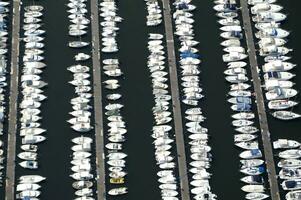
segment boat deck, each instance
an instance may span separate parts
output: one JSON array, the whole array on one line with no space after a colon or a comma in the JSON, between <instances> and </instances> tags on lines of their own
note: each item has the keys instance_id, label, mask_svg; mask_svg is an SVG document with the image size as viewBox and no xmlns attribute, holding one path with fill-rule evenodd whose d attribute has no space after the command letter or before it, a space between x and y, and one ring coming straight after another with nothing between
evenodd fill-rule
<instances>
[{"instance_id":1,"label":"boat deck","mask_svg":"<svg viewBox=\"0 0 301 200\"><path fill-rule=\"evenodd\" d=\"M270 188L270 193L272 200L280 200L280 196L277 178L274 161L270 135L267 118L261 86L261 81L260 76L258 72L258 65L257 61L253 35L252 30L251 21L249 13L248 5L246 0L240 0L243 23L247 44L250 64L253 83L257 104L256 102L258 112L259 120L260 125L265 157L266 165Z\"/></svg>"},{"instance_id":2,"label":"boat deck","mask_svg":"<svg viewBox=\"0 0 301 200\"><path fill-rule=\"evenodd\" d=\"M105 176L105 160L104 149L103 126L103 121L102 98L101 74L100 51L100 44L99 29L99 25L98 0L91 0L91 20L92 42L92 53L93 75L93 83L94 105L94 117L95 123L94 127L95 133L96 157L96 164L97 186L97 199L106 199Z\"/></svg>"},{"instance_id":3,"label":"boat deck","mask_svg":"<svg viewBox=\"0 0 301 200\"><path fill-rule=\"evenodd\" d=\"M8 133L7 156L6 175L5 192L5 199L10 200L15 199L15 167L16 145L17 123L17 108L18 96L18 92L19 60L19 48L20 26L20 0L14 0L13 3L12 27L12 33L11 56L11 66L10 77L11 75L10 84L9 102L8 125Z\"/></svg>"},{"instance_id":4,"label":"boat deck","mask_svg":"<svg viewBox=\"0 0 301 200\"><path fill-rule=\"evenodd\" d=\"M181 192L181 200L190 200L189 188L187 165L186 159L184 139L183 132L182 118L181 114L180 99L178 84L178 79L176 63L175 50L173 35L173 29L171 12L169 0L162 0L163 4L163 13L166 38L167 47L168 55L168 62L170 78L171 91L173 108L174 124L176 139L176 143L178 158L178 162Z\"/></svg>"}]
</instances>

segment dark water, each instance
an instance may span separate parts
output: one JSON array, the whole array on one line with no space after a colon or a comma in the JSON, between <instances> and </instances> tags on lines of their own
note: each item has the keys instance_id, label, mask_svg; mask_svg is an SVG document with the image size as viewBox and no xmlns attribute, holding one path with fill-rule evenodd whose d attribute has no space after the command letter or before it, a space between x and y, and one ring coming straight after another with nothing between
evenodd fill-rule
<instances>
[{"instance_id":1,"label":"dark water","mask_svg":"<svg viewBox=\"0 0 301 200\"><path fill-rule=\"evenodd\" d=\"M145 5L143 1L119 1L119 15L126 19L119 25L120 31L118 37L120 50L118 54L125 79L121 81L122 87L119 92L123 94L122 104L124 103L123 115L128 127L127 140L125 144L125 151L129 156L127 160L127 170L129 174L126 181L130 191L128 195L116 199L129 199L134 200L138 199L153 200L160 199L160 193L158 187L152 141L150 136L153 123L151 110L153 103L149 73L146 66L147 56L147 34L150 30L145 27ZM69 101L74 96L73 87L68 83L72 78L71 73L67 72L66 68L74 63L73 58L75 52L67 47L68 35L68 23L66 9L67 0L55 0L51 1L40 1L46 8L43 20L47 32L45 41L46 45L45 52L47 67L44 71L42 79L49 83L45 93L49 99L43 103L42 126L47 129L47 141L39 146L39 162L41 166L37 173L47 177L47 181L42 184L42 194L41 199L62 200L74 198L74 192L71 186L72 180L69 176L71 172L70 167L71 144L70 139L76 136L65 121L69 118L68 112L72 111ZM215 13L212 8L213 4L210 0L192 2L199 8L194 12L196 40L200 41L199 49L203 61L201 65L201 81L206 97L202 102L202 106L207 119L204 125L208 128L211 136L210 142L214 159L210 170L213 174L211 181L212 190L218 195L219 199L228 199L239 200L243 198L244 194L240 189L242 185L239 181L240 176L238 158L239 150L233 146L233 128L231 127L230 108L226 101L226 95L229 85L225 82L223 73L225 66L222 61L222 49L219 44L221 40L219 36L219 26L216 22ZM301 42L299 36L301 32L297 25L300 14L298 13L299 1L291 1L279 0L279 4L283 5L289 16L283 27L288 30L292 30L288 46L294 49L292 62L299 64L301 60L299 56ZM269 123L272 139L283 138L289 138L301 140L301 126L300 120L289 122L282 122L269 117ZM295 79L297 89L301 87L300 69L298 65L294 71L298 75ZM17 167L16 177L30 172ZM301 113L300 105L294 111ZM3 193L0 189L0 199L4 199ZM23 1L27 4L32 2Z\"/></svg>"}]
</instances>

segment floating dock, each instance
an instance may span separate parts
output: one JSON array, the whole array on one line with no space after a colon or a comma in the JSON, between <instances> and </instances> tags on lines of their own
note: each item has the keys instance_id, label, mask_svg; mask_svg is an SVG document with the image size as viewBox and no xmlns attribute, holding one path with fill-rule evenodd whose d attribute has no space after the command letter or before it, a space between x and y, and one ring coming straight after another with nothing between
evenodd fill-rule
<instances>
[{"instance_id":1,"label":"floating dock","mask_svg":"<svg viewBox=\"0 0 301 200\"><path fill-rule=\"evenodd\" d=\"M96 157L97 194L97 200L106 200L105 175L105 156L104 151L103 120L102 97L101 67L100 58L100 50L99 21L98 4L99 4L98 0L91 0L91 17L92 47L93 81L94 105L94 117L95 123L94 127L95 133Z\"/></svg>"},{"instance_id":2,"label":"floating dock","mask_svg":"<svg viewBox=\"0 0 301 200\"><path fill-rule=\"evenodd\" d=\"M11 53L10 84L9 102L8 125L8 135L7 154L6 177L5 200L11 200L15 199L15 168L16 146L17 122L17 104L18 100L19 66L19 49L20 27L20 0L14 0L13 3L12 28L12 34Z\"/></svg>"},{"instance_id":3,"label":"floating dock","mask_svg":"<svg viewBox=\"0 0 301 200\"><path fill-rule=\"evenodd\" d=\"M173 33L173 29L171 12L169 0L162 0L163 4L163 12L165 32L166 36L166 40L168 56L168 61L170 80L172 100L173 107L174 125L175 132L176 138L176 143L178 158L177 156L179 171L179 175L181 198L183 200L190 200L189 183L187 173L188 173L187 168L187 162L186 158L183 132L182 117L181 112L180 97L178 85L178 79L176 61L174 40Z\"/></svg>"},{"instance_id":4,"label":"floating dock","mask_svg":"<svg viewBox=\"0 0 301 200\"><path fill-rule=\"evenodd\" d=\"M260 76L258 72L258 65L257 61L253 35L250 16L249 13L248 5L246 0L240 0L243 23L247 44L252 77L254 89L256 97L256 102L258 113L262 139L263 143L265 160L267 169L266 169L268 176L270 188L270 193L272 200L280 200L280 196L278 184L273 155L273 152L267 118L261 86L261 81Z\"/></svg>"}]
</instances>

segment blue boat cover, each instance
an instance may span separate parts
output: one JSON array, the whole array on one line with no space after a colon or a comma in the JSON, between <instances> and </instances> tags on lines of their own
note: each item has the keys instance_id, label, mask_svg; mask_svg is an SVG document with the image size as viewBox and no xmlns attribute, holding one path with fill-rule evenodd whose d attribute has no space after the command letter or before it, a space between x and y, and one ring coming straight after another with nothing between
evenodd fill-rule
<instances>
[{"instance_id":1,"label":"blue boat cover","mask_svg":"<svg viewBox=\"0 0 301 200\"><path fill-rule=\"evenodd\" d=\"M238 103L237 106L237 110L240 111L249 111L251 109L251 105L250 104L242 103Z\"/></svg>"}]
</instances>

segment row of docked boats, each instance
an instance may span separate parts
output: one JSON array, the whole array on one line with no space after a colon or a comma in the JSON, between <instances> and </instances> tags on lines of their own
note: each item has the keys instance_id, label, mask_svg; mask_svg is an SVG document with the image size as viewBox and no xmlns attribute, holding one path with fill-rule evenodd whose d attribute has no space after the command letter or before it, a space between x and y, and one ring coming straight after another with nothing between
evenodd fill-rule
<instances>
[{"instance_id":1,"label":"row of docked boats","mask_svg":"<svg viewBox=\"0 0 301 200\"><path fill-rule=\"evenodd\" d=\"M300 149L301 143L297 141L288 139L279 139L273 142L273 148L278 151L279 151L278 155L280 159L277 165L280 169L279 171L278 178L281 180L283 180L281 184L283 190L287 192L285 196L286 200L295 200L300 199L301 195L301 151Z\"/></svg>"},{"instance_id":2,"label":"row of docked boats","mask_svg":"<svg viewBox=\"0 0 301 200\"><path fill-rule=\"evenodd\" d=\"M21 152L16 156L22 161L18 163L22 168L33 170L38 168L38 144L46 139L46 137L42 135L47 131L41 127L41 123L39 121L43 118L40 116L41 112L40 107L42 106L42 102L47 98L43 93L43 88L48 84L41 80L41 75L46 65L44 62L44 36L45 32L42 28L43 7L38 5L24 6L24 18L22 27L24 32L22 40L24 45L24 54L22 59L23 63L21 78L21 88L22 97L19 105L21 118L19 119L20 125L20 129L19 133L22 138ZM45 180L45 178L35 174L31 175L21 176L16 187L17 194L16 195L16 199L33 198L37 198L41 195L39 182Z\"/></svg>"},{"instance_id":3,"label":"row of docked boats","mask_svg":"<svg viewBox=\"0 0 301 200\"><path fill-rule=\"evenodd\" d=\"M94 175L92 172L92 162L91 162L93 139L87 135L91 134L93 127L91 124L91 115L92 106L90 105L92 96L91 90L90 71L90 67L83 64L90 59L90 55L85 53L84 54L84 49L88 49L89 43L81 40L88 33L90 21L87 17L88 10L86 9L87 4L87 0L69 0L67 13L69 13L68 17L71 24L69 26L69 35L73 39L67 44L70 48L74 49L77 54L74 56L75 64L66 68L73 74L73 79L69 83L74 87L75 97L71 99L72 111L70 112L71 118L67 121L70 125L72 130L76 132L76 136L71 140L72 144L71 151L72 149L71 172L70 176L73 180L72 187L73 187L76 200L94 200L94 192L93 183Z\"/></svg>"},{"instance_id":4,"label":"row of docked boats","mask_svg":"<svg viewBox=\"0 0 301 200\"><path fill-rule=\"evenodd\" d=\"M7 16L9 12L9 7L8 9L10 2L8 1L0 1L0 188L2 185L3 181L4 159L5 159L4 154L3 146L4 146L2 138L3 132L3 128L5 116L5 108L6 102L5 89L7 85L6 75L7 71L7 60L8 46L7 48L8 40L8 23Z\"/></svg>"},{"instance_id":5,"label":"row of docked boats","mask_svg":"<svg viewBox=\"0 0 301 200\"><path fill-rule=\"evenodd\" d=\"M217 197L211 190L210 182L211 174L209 171L212 159L211 148L208 143L209 136L208 131L202 124L206 118L202 112L200 104L203 97L200 81L200 64L201 62L197 47L199 43L194 37L194 25L193 12L197 7L191 3L191 0L177 0L173 2L174 12L172 13L173 21L175 25L175 31L174 33L179 44L178 54L179 52L179 67L181 75L180 77L181 93L181 101L184 115L183 120L185 124L184 131L187 134L186 139L189 144L189 150L187 154L189 157L189 162L188 169L190 176L189 175L190 192L193 198L197 200L209 199L212 200L216 199Z\"/></svg>"},{"instance_id":6,"label":"row of docked boats","mask_svg":"<svg viewBox=\"0 0 301 200\"><path fill-rule=\"evenodd\" d=\"M118 46L117 42L116 37L118 33L119 27L116 27L118 23L122 22L123 19L119 16L116 14L117 9L115 1L105 1L107 0L100 2L100 17L104 19L103 20L100 24L102 28L101 38L102 42L102 47L101 51L104 53L111 53L118 52ZM113 68L112 69L106 70L106 74L109 75L119 74L118 71Z\"/></svg>"},{"instance_id":7,"label":"row of docked boats","mask_svg":"<svg viewBox=\"0 0 301 200\"><path fill-rule=\"evenodd\" d=\"M165 53L163 44L163 40L164 36L158 33L149 33L148 47L149 53L148 59L147 66L151 74L150 76L152 81L152 88L155 104L152 109L154 119L154 123L151 136L154 140L155 154L156 163L159 169L157 173L160 191L162 199L167 199L178 200L179 191L177 179L175 170L176 166L175 157L172 150L174 146L174 139L172 134L173 128L171 125L172 119L173 121L172 115L170 103L171 103L171 97L169 89L168 80L165 64Z\"/></svg>"},{"instance_id":8,"label":"row of docked boats","mask_svg":"<svg viewBox=\"0 0 301 200\"><path fill-rule=\"evenodd\" d=\"M287 37L289 36L290 32L281 28L281 23L285 20L287 16L280 12L283 8L274 1L266 1L258 2L250 0L249 3L251 7L252 19L255 24L256 31L255 35L258 40L259 51L259 55L263 57L265 64L261 65L261 69L264 73L265 91L265 96L268 101L268 108L273 111L272 114L275 118L283 120L290 120L300 118L301 115L292 111L294 107L299 104L294 99L297 97L298 91L292 88L295 84L292 80L295 74L289 71L293 70L296 65L290 62L291 57L287 55L293 50L284 46L287 42Z\"/></svg>"},{"instance_id":9,"label":"row of docked boats","mask_svg":"<svg viewBox=\"0 0 301 200\"><path fill-rule=\"evenodd\" d=\"M246 193L245 199L257 199L255 200L265 199L269 197L265 192L264 180L263 175L265 172L264 162L257 138L258 128L254 125L255 115L252 111L252 92L250 87L248 75L246 67L247 63L243 60L247 58L247 55L245 49L242 44L243 35L241 26L238 18L239 14L238 6L236 0L216 0L215 3L214 10L217 11L218 22L221 26L220 30L223 32L220 35L224 40L221 44L225 53L223 56L223 61L227 64L227 68L224 72L226 81L231 84L229 94L230 98L227 100L231 105L231 109L235 112L232 116L232 125L239 134L234 134L234 144L242 151L239 155L240 159L240 172L245 176L240 179L244 184L240 189Z\"/></svg>"},{"instance_id":10,"label":"row of docked boats","mask_svg":"<svg viewBox=\"0 0 301 200\"><path fill-rule=\"evenodd\" d=\"M147 12L146 21L147 26L157 26L161 24L162 22L162 10L160 8L159 2L156 0L145 0L147 8Z\"/></svg>"},{"instance_id":11,"label":"row of docked boats","mask_svg":"<svg viewBox=\"0 0 301 200\"><path fill-rule=\"evenodd\" d=\"M120 103L123 96L115 91L121 86L121 78L123 74L120 65L117 53L119 50L117 41L117 37L119 28L117 24L121 22L122 18L117 13L117 3L113 0L105 0L100 2L100 16L103 20L100 24L102 27L102 50L103 56L107 58L102 60L103 65L102 66L105 77L104 85L106 96L106 105L104 106L106 119L106 128L105 135L107 139L105 143L106 153L106 162L108 171L107 175L109 180L109 188L107 194L111 196L120 196L128 193L128 188L125 186L126 182L125 178L127 174L126 169L126 159L128 155L123 150L123 144L126 140L127 128L126 123L122 115L122 110L124 105Z\"/></svg>"}]
</instances>

